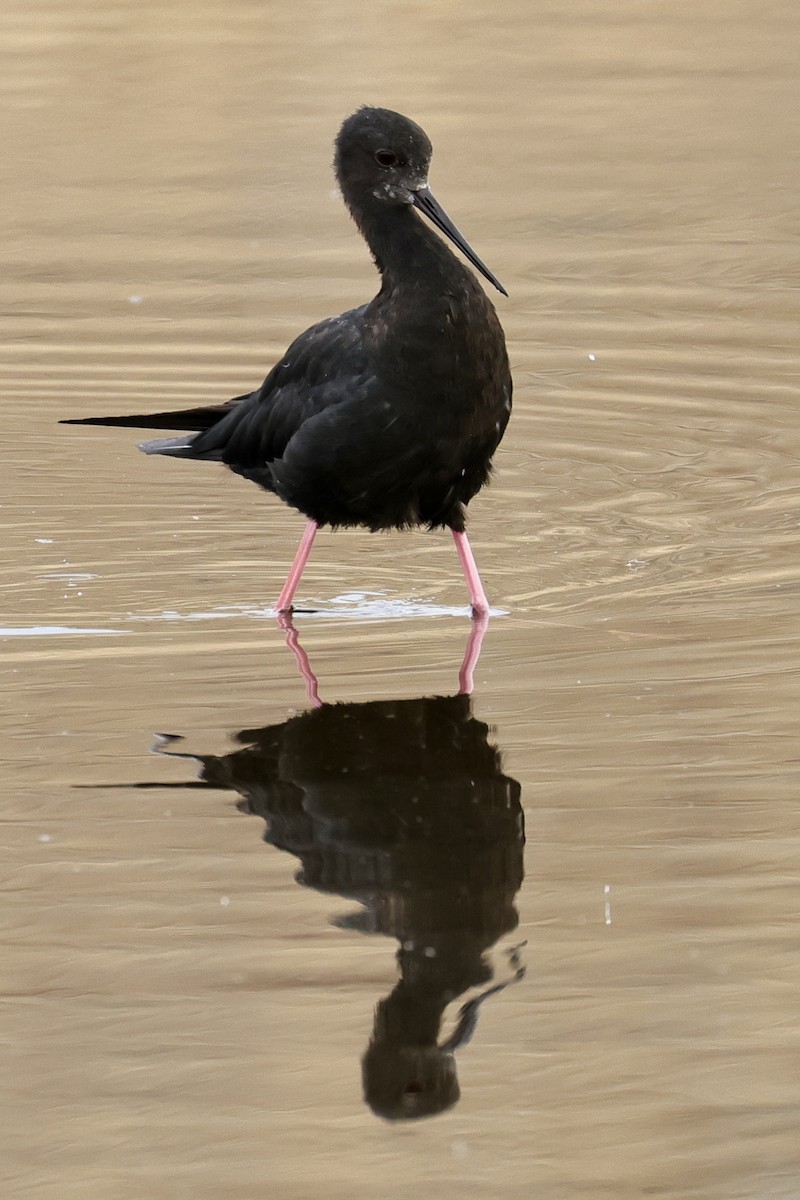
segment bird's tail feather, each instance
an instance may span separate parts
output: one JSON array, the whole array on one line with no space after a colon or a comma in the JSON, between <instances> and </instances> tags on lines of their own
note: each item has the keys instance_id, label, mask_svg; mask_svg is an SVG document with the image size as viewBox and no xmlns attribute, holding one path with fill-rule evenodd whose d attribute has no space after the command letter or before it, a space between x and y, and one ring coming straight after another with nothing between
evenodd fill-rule
<instances>
[{"instance_id":1,"label":"bird's tail feather","mask_svg":"<svg viewBox=\"0 0 800 1200\"><path fill-rule=\"evenodd\" d=\"M138 444L138 448L147 455L155 454L179 457L197 457L193 454L192 447L193 437L179 436L180 437L152 439Z\"/></svg>"}]
</instances>

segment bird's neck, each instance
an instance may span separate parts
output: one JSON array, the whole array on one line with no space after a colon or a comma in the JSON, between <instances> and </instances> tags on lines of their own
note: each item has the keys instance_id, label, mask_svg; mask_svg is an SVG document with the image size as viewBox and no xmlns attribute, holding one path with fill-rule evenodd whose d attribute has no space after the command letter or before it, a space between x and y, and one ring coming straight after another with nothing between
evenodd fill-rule
<instances>
[{"instance_id":1,"label":"bird's neck","mask_svg":"<svg viewBox=\"0 0 800 1200\"><path fill-rule=\"evenodd\" d=\"M471 292L474 287L481 291L472 272L461 263L437 234L425 224L410 205L402 208L385 208L371 212L357 222L374 258L382 279L382 294L411 291L418 296L422 294L443 295L456 289Z\"/></svg>"}]
</instances>

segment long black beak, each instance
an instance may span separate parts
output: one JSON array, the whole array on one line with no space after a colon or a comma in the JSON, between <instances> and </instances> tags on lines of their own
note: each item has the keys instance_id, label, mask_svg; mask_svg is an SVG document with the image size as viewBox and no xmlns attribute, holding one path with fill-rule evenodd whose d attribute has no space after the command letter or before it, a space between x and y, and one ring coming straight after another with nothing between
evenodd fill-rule
<instances>
[{"instance_id":1,"label":"long black beak","mask_svg":"<svg viewBox=\"0 0 800 1200\"><path fill-rule=\"evenodd\" d=\"M473 250L433 195L428 187L421 187L411 193L414 205L461 250L464 255L503 295L508 296L507 291L492 272L486 266Z\"/></svg>"}]
</instances>

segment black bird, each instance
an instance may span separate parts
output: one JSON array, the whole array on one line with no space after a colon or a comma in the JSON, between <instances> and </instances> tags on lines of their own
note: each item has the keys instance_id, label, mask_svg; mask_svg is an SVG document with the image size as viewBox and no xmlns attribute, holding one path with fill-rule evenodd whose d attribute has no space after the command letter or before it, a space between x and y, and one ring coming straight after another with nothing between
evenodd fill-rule
<instances>
[{"instance_id":1,"label":"black bird","mask_svg":"<svg viewBox=\"0 0 800 1200\"><path fill-rule=\"evenodd\" d=\"M276 609L288 612L319 526L364 526L371 530L425 526L451 529L469 590L474 616L488 613L488 604L466 534L464 507L486 482L511 410L512 383L503 333L494 309L475 277L413 210L423 213L497 289L508 293L466 242L429 190L427 180L432 148L426 133L412 120L385 108L363 107L345 120L335 142L335 172L345 203L370 249L381 276L381 289L371 302L315 324L293 342L258 390L222 404L150 415L89 418L64 423L192 430L194 434L141 443L144 453L221 462L302 512L309 520Z\"/></svg>"}]
</instances>

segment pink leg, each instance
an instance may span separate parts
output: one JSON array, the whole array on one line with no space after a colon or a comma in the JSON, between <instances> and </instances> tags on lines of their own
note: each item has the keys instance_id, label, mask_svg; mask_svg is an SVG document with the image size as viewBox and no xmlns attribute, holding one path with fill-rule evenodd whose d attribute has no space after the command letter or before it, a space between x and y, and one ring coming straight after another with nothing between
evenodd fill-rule
<instances>
[{"instance_id":1,"label":"pink leg","mask_svg":"<svg viewBox=\"0 0 800 1200\"><path fill-rule=\"evenodd\" d=\"M472 693L474 684L473 675L479 659L482 644L489 620L488 613L473 618L471 629L459 675L459 695L468 695Z\"/></svg>"},{"instance_id":2,"label":"pink leg","mask_svg":"<svg viewBox=\"0 0 800 1200\"><path fill-rule=\"evenodd\" d=\"M470 596L473 617L489 616L489 606L466 533L453 530L453 536Z\"/></svg>"},{"instance_id":3,"label":"pink leg","mask_svg":"<svg viewBox=\"0 0 800 1200\"><path fill-rule=\"evenodd\" d=\"M318 527L315 521L309 520L301 540L292 566L278 600L275 610L280 613L292 612L292 600L310 555Z\"/></svg>"},{"instance_id":4,"label":"pink leg","mask_svg":"<svg viewBox=\"0 0 800 1200\"><path fill-rule=\"evenodd\" d=\"M297 631L294 626L290 615L280 613L278 617L279 624L285 634L286 643L292 651L301 674L305 680L307 698L313 707L321 707L323 703L318 694L318 683L309 661L308 656L299 642Z\"/></svg>"}]
</instances>

